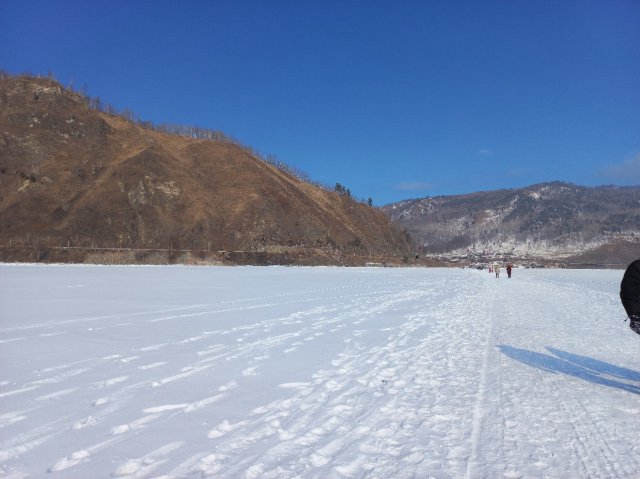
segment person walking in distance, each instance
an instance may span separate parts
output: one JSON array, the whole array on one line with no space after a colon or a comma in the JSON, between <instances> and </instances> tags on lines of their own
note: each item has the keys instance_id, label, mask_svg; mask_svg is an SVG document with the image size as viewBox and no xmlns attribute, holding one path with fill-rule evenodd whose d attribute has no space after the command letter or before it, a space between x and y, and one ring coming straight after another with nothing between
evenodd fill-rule
<instances>
[{"instance_id":1,"label":"person walking in distance","mask_svg":"<svg viewBox=\"0 0 640 479\"><path fill-rule=\"evenodd\" d=\"M508 278L511 278L512 271L512 267L511 263L508 263L506 267L506 271L507 271Z\"/></svg>"},{"instance_id":2,"label":"person walking in distance","mask_svg":"<svg viewBox=\"0 0 640 479\"><path fill-rule=\"evenodd\" d=\"M500 268L498 264L497 263L494 265L494 269L496 278L499 278L500 272Z\"/></svg>"},{"instance_id":3,"label":"person walking in distance","mask_svg":"<svg viewBox=\"0 0 640 479\"><path fill-rule=\"evenodd\" d=\"M630 264L625 271L620 287L620 295L621 301L630 321L629 327L636 333L640 335L640 258Z\"/></svg>"}]
</instances>

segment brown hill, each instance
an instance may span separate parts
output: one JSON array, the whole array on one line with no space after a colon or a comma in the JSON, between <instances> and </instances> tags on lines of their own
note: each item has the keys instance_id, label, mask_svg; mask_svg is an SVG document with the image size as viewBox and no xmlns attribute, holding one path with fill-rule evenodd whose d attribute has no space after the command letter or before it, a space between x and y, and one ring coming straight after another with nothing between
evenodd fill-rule
<instances>
[{"instance_id":1,"label":"brown hill","mask_svg":"<svg viewBox=\"0 0 640 479\"><path fill-rule=\"evenodd\" d=\"M4 76L0 81L0 260L156 262L223 259L247 263L362 263L372 257L406 258L411 247L408 237L380 211L344 195L318 187L260 159L241 146L227 141L201 140L163 133L90 107L87 97L67 90L52 79Z\"/></svg>"}]
</instances>

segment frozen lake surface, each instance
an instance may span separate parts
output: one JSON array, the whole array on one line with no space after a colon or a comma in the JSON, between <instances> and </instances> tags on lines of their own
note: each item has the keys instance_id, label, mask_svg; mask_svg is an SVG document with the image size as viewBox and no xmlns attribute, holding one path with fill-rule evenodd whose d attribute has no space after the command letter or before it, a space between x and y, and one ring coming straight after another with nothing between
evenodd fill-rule
<instances>
[{"instance_id":1,"label":"frozen lake surface","mask_svg":"<svg viewBox=\"0 0 640 479\"><path fill-rule=\"evenodd\" d=\"M0 265L0 477L257 478L640 478L640 337L629 330L618 296L621 271L515 270L512 280L476 270L434 269L236 267L127 267Z\"/></svg>"}]
</instances>

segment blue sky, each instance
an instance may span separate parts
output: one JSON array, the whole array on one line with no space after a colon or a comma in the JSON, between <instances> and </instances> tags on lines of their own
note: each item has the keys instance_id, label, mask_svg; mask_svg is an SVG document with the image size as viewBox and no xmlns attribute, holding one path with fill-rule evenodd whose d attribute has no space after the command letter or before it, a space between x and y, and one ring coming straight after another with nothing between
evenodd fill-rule
<instances>
[{"instance_id":1,"label":"blue sky","mask_svg":"<svg viewBox=\"0 0 640 479\"><path fill-rule=\"evenodd\" d=\"M268 1L0 0L0 68L13 73L54 74L61 82L81 88L120 109L128 108L147 121L193 125L222 131L307 173L314 180L328 185L343 184L358 198L372 198L377 205L412 198L523 186L556 179L584 185L615 184L640 184L640 2L633 0L388 1Z\"/></svg>"}]
</instances>

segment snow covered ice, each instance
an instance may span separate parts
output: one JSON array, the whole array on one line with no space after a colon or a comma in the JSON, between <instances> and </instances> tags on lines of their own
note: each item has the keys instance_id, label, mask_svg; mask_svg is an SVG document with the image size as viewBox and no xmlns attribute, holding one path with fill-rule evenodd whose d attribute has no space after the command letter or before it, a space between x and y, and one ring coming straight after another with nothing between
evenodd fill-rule
<instances>
[{"instance_id":1,"label":"snow covered ice","mask_svg":"<svg viewBox=\"0 0 640 479\"><path fill-rule=\"evenodd\" d=\"M514 270L514 277L497 279L485 271L455 269L230 267L127 267L0 265L0 477L129 478L635 478L640 476L640 338L629 330L617 295L623 271Z\"/></svg>"}]
</instances>

